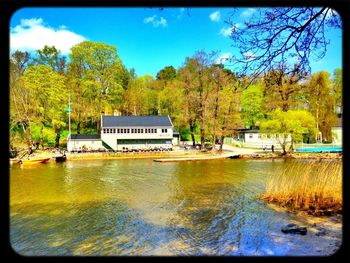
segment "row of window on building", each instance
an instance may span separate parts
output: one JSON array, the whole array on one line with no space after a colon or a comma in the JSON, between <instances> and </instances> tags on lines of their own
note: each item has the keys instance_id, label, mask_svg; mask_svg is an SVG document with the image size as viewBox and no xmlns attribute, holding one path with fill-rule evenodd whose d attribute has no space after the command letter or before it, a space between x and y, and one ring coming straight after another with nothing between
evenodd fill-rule
<instances>
[{"instance_id":1,"label":"row of window on building","mask_svg":"<svg viewBox=\"0 0 350 263\"><path fill-rule=\"evenodd\" d=\"M276 134L271 136L270 134L264 135L258 134L258 137L259 139L264 138L270 139L271 138L278 138L279 136L279 134ZM249 134L249 138L251 139L253 138L253 134Z\"/></svg>"},{"instance_id":2,"label":"row of window on building","mask_svg":"<svg viewBox=\"0 0 350 263\"><path fill-rule=\"evenodd\" d=\"M145 129L133 128L117 128L119 129L113 128L104 128L103 131L104 134L115 133L121 134L124 133L157 133L157 129L149 128ZM167 133L167 129L162 129L162 133Z\"/></svg>"}]
</instances>

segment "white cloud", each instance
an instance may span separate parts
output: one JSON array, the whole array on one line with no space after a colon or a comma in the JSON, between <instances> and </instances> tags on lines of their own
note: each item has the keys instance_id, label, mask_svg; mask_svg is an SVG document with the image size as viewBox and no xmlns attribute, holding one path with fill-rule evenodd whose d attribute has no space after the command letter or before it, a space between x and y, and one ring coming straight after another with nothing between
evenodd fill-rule
<instances>
[{"instance_id":1,"label":"white cloud","mask_svg":"<svg viewBox=\"0 0 350 263\"><path fill-rule=\"evenodd\" d=\"M216 11L216 12L211 13L209 16L211 20L211 21L216 22L218 22L219 21L221 16L220 11Z\"/></svg>"},{"instance_id":2,"label":"white cloud","mask_svg":"<svg viewBox=\"0 0 350 263\"><path fill-rule=\"evenodd\" d=\"M143 21L145 22L143 23L148 23L153 22L156 17L156 15L153 15L155 16L145 18Z\"/></svg>"},{"instance_id":3,"label":"white cloud","mask_svg":"<svg viewBox=\"0 0 350 263\"><path fill-rule=\"evenodd\" d=\"M241 16L247 18L254 14L256 11L256 9L254 8L249 8L247 9L241 13Z\"/></svg>"},{"instance_id":4,"label":"white cloud","mask_svg":"<svg viewBox=\"0 0 350 263\"><path fill-rule=\"evenodd\" d=\"M227 53L223 53L216 59L215 63L216 61L217 64L226 62L228 60L232 57L232 54L229 52L225 52Z\"/></svg>"},{"instance_id":5,"label":"white cloud","mask_svg":"<svg viewBox=\"0 0 350 263\"><path fill-rule=\"evenodd\" d=\"M226 27L222 28L221 27L220 34L226 37L228 37L232 35L235 31L235 30L241 26L239 25L241 24L237 23L236 24L230 27Z\"/></svg>"},{"instance_id":6,"label":"white cloud","mask_svg":"<svg viewBox=\"0 0 350 263\"><path fill-rule=\"evenodd\" d=\"M165 27L167 26L167 20L165 18L161 17L157 21L157 17L155 14L154 16L148 17L143 20L143 22L147 24L148 23L152 23L153 26L156 27L162 26Z\"/></svg>"},{"instance_id":7,"label":"white cloud","mask_svg":"<svg viewBox=\"0 0 350 263\"><path fill-rule=\"evenodd\" d=\"M249 51L244 53L243 54L243 55L246 61L249 61L255 58L257 56L255 54Z\"/></svg>"},{"instance_id":8,"label":"white cloud","mask_svg":"<svg viewBox=\"0 0 350 263\"><path fill-rule=\"evenodd\" d=\"M27 51L29 52L41 49L46 45L50 46L54 46L64 54L68 54L71 47L85 40L85 37L68 30L64 25L60 26L57 30L44 24L43 18L32 18L30 19L21 19L20 24L10 29L10 48L13 52L13 50Z\"/></svg>"}]
</instances>

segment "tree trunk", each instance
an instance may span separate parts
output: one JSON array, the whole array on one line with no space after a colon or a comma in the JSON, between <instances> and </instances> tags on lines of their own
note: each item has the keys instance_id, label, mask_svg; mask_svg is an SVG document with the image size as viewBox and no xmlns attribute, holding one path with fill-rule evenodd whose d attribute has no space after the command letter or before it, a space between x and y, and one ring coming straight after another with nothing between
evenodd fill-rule
<instances>
[{"instance_id":1,"label":"tree trunk","mask_svg":"<svg viewBox=\"0 0 350 263\"><path fill-rule=\"evenodd\" d=\"M31 133L30 124L27 124L27 129L26 126L23 122L21 125L24 132L26 136L26 140L28 149L29 151L31 150L33 145Z\"/></svg>"},{"instance_id":2,"label":"tree trunk","mask_svg":"<svg viewBox=\"0 0 350 263\"><path fill-rule=\"evenodd\" d=\"M80 134L81 130L81 122L78 122L77 125L77 134Z\"/></svg>"},{"instance_id":3,"label":"tree trunk","mask_svg":"<svg viewBox=\"0 0 350 263\"><path fill-rule=\"evenodd\" d=\"M291 139L291 143L290 150L292 153L294 151L293 142L294 144L293 140L293 136Z\"/></svg>"},{"instance_id":4,"label":"tree trunk","mask_svg":"<svg viewBox=\"0 0 350 263\"><path fill-rule=\"evenodd\" d=\"M42 124L41 123L40 134L40 145L42 149L44 149L44 145L43 132L44 125Z\"/></svg>"},{"instance_id":5,"label":"tree trunk","mask_svg":"<svg viewBox=\"0 0 350 263\"><path fill-rule=\"evenodd\" d=\"M59 148L60 134L60 132L56 132L56 133L55 148Z\"/></svg>"},{"instance_id":6,"label":"tree trunk","mask_svg":"<svg viewBox=\"0 0 350 263\"><path fill-rule=\"evenodd\" d=\"M219 150L219 152L222 152L223 148L224 140L224 136L221 136L221 140Z\"/></svg>"},{"instance_id":7,"label":"tree trunk","mask_svg":"<svg viewBox=\"0 0 350 263\"><path fill-rule=\"evenodd\" d=\"M217 122L219 106L219 96L218 92L219 90L217 89L215 102L214 117L213 134L214 134L213 136L212 151L215 151L216 136L217 130Z\"/></svg>"},{"instance_id":8,"label":"tree trunk","mask_svg":"<svg viewBox=\"0 0 350 263\"><path fill-rule=\"evenodd\" d=\"M193 146L195 146L195 142L194 129L194 125L192 120L191 119L189 124L190 126L190 131L193 144Z\"/></svg>"}]
</instances>

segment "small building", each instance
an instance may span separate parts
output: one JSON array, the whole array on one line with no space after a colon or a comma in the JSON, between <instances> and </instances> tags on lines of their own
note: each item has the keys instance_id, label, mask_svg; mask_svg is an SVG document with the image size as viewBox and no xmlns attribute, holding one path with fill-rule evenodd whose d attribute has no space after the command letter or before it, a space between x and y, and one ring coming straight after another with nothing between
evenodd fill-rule
<instances>
[{"instance_id":1,"label":"small building","mask_svg":"<svg viewBox=\"0 0 350 263\"><path fill-rule=\"evenodd\" d=\"M101 135L94 135L94 140L92 140L90 136L84 135L72 135L68 140L68 151L84 144L86 145L87 149L91 149L95 150L101 148L111 151L125 151L161 149L168 150L172 150L174 136L173 131L173 125L169 116L109 116L103 115L101 118Z\"/></svg>"},{"instance_id":2,"label":"small building","mask_svg":"<svg viewBox=\"0 0 350 263\"><path fill-rule=\"evenodd\" d=\"M102 143L100 136L101 135L93 134L71 134L69 138L68 137L67 147L67 151L71 152L74 151L78 152L83 151L97 151L103 148Z\"/></svg>"},{"instance_id":3,"label":"small building","mask_svg":"<svg viewBox=\"0 0 350 263\"><path fill-rule=\"evenodd\" d=\"M237 139L241 142L248 143L252 145L253 146L259 147L275 145L276 146L279 144L278 139L280 135L281 134L274 134L262 133L257 129L239 129ZM288 135L287 141L291 141L291 137L289 136Z\"/></svg>"},{"instance_id":4,"label":"small building","mask_svg":"<svg viewBox=\"0 0 350 263\"><path fill-rule=\"evenodd\" d=\"M172 144L175 145L180 145L180 134L174 127L173 132L173 137Z\"/></svg>"},{"instance_id":5,"label":"small building","mask_svg":"<svg viewBox=\"0 0 350 263\"><path fill-rule=\"evenodd\" d=\"M336 125L331 128L332 133L333 137L333 143L338 145L342 145L342 129L343 131L342 122L342 114L338 112L337 121Z\"/></svg>"}]
</instances>

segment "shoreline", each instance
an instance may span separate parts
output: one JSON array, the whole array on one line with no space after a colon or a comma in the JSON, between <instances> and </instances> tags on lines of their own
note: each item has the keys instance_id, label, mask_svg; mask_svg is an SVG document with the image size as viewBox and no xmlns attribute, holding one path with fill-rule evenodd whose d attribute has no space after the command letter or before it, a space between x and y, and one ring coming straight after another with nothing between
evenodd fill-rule
<instances>
[{"instance_id":1,"label":"shoreline","mask_svg":"<svg viewBox=\"0 0 350 263\"><path fill-rule=\"evenodd\" d=\"M189 152L176 151L172 152L143 153L66 153L67 160L71 161L78 160L98 160L102 159L109 160L142 159L154 159L159 162L172 161L190 161L207 160L236 159L300 159L325 160L342 160L342 155L337 153L293 153L285 155L284 156L279 154L273 153L248 153L240 154L235 152L229 151L224 151L220 154L209 152L205 153L201 152Z\"/></svg>"},{"instance_id":2,"label":"shoreline","mask_svg":"<svg viewBox=\"0 0 350 263\"><path fill-rule=\"evenodd\" d=\"M241 148L237 150L225 150L221 153L194 151L185 151L177 150L169 152L133 152L129 153L103 152L91 153L87 152L83 153L66 153L67 159L68 161L83 160L116 160L139 159L153 159L157 162L195 161L208 160L239 159L290 159L323 160L342 160L342 154L336 153L290 153L283 155L276 153L259 152L244 148ZM56 156L49 152L44 151L35 155L38 157L49 157L53 159ZM19 159L15 158L10 158L10 163L14 163Z\"/></svg>"}]
</instances>

